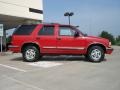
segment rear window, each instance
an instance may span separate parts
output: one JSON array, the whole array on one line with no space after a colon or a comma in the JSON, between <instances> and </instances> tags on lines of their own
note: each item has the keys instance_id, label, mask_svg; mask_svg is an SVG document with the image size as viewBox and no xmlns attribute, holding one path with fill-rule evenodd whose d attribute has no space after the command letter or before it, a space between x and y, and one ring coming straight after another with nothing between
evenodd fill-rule
<instances>
[{"instance_id":1,"label":"rear window","mask_svg":"<svg viewBox=\"0 0 120 90\"><path fill-rule=\"evenodd\" d=\"M30 35L33 31L37 25L22 25L17 29L15 30L14 35Z\"/></svg>"}]
</instances>

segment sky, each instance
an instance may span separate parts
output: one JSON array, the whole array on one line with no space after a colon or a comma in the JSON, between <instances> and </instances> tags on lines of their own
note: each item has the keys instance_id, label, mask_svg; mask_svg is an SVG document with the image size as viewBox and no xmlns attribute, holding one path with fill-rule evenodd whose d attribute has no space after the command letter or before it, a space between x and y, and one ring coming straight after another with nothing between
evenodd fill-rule
<instances>
[{"instance_id":1,"label":"sky","mask_svg":"<svg viewBox=\"0 0 120 90\"><path fill-rule=\"evenodd\" d=\"M96 35L96 36L100 34L103 30L107 31L115 36L120 35L120 0L43 0L44 6L44 22L67 24L68 24L68 18L64 16L64 13L67 12L74 12L74 14L71 18L71 24L77 26L79 26L79 29L83 32L88 34L89 35Z\"/></svg>"}]
</instances>

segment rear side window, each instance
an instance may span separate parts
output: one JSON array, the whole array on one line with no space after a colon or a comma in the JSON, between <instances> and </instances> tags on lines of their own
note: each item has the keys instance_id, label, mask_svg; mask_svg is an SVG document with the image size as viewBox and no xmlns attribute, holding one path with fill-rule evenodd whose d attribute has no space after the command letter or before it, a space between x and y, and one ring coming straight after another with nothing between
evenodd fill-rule
<instances>
[{"instance_id":1,"label":"rear side window","mask_svg":"<svg viewBox=\"0 0 120 90\"><path fill-rule=\"evenodd\" d=\"M38 35L54 35L54 26L43 26L43 28L39 31Z\"/></svg>"},{"instance_id":2,"label":"rear side window","mask_svg":"<svg viewBox=\"0 0 120 90\"><path fill-rule=\"evenodd\" d=\"M37 25L22 25L17 29L15 30L14 35L30 35L33 31Z\"/></svg>"}]
</instances>

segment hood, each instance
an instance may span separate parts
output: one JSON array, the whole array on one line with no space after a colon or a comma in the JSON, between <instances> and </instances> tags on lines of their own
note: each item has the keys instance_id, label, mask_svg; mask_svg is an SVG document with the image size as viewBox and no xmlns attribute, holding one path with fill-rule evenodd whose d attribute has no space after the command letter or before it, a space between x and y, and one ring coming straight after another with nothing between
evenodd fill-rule
<instances>
[{"instance_id":1,"label":"hood","mask_svg":"<svg viewBox=\"0 0 120 90\"><path fill-rule=\"evenodd\" d=\"M86 36L89 38L97 39L101 39L108 40L108 39L100 37L94 36Z\"/></svg>"},{"instance_id":2,"label":"hood","mask_svg":"<svg viewBox=\"0 0 120 90\"><path fill-rule=\"evenodd\" d=\"M109 42L109 40L105 38L94 36L85 36L88 38L92 40L105 42Z\"/></svg>"}]
</instances>

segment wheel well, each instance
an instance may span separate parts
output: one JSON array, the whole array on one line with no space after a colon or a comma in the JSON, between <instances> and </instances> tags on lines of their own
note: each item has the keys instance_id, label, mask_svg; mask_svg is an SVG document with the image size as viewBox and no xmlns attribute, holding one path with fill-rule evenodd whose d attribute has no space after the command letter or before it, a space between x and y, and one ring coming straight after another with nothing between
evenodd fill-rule
<instances>
[{"instance_id":1,"label":"wheel well","mask_svg":"<svg viewBox=\"0 0 120 90\"><path fill-rule=\"evenodd\" d=\"M23 52L25 47L30 46L34 46L38 49L39 49L40 52L40 48L39 45L38 45L34 43L26 43L22 46L21 51L22 52Z\"/></svg>"},{"instance_id":2,"label":"wheel well","mask_svg":"<svg viewBox=\"0 0 120 90\"><path fill-rule=\"evenodd\" d=\"M106 49L104 45L100 44L94 44L90 45L87 49L87 52L91 47L96 46L100 46L104 51L105 53L106 51Z\"/></svg>"}]
</instances>

